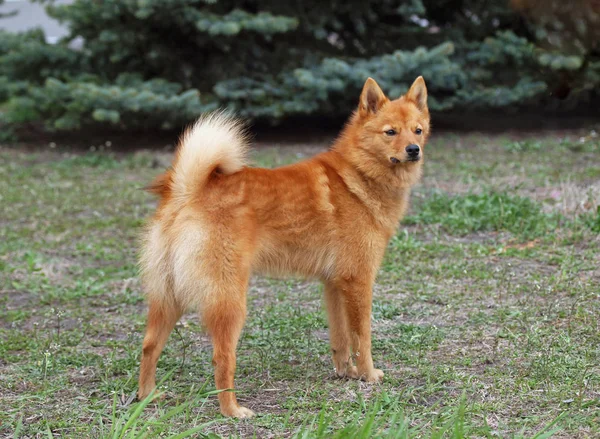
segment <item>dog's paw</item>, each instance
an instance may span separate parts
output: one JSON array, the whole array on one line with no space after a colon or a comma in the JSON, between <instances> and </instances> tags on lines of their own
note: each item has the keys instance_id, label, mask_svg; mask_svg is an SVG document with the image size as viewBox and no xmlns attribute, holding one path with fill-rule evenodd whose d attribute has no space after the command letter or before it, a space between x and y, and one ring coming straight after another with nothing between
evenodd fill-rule
<instances>
[{"instance_id":1,"label":"dog's paw","mask_svg":"<svg viewBox=\"0 0 600 439\"><path fill-rule=\"evenodd\" d=\"M158 389L157 390L155 386L147 386L144 388L140 388L137 393L137 398L140 402L150 395L150 393L154 391L154 396L152 397L152 401L158 401L163 400L165 399L165 395L163 392L159 392Z\"/></svg>"},{"instance_id":2,"label":"dog's paw","mask_svg":"<svg viewBox=\"0 0 600 439\"><path fill-rule=\"evenodd\" d=\"M338 369L336 367L336 373L338 377L342 378L346 378L359 379L359 377L358 370L356 366L345 366L345 367Z\"/></svg>"},{"instance_id":3,"label":"dog's paw","mask_svg":"<svg viewBox=\"0 0 600 439\"><path fill-rule=\"evenodd\" d=\"M366 382L372 383L376 383L382 381L384 376L384 372L380 369L375 369L375 368L370 371L362 374L360 375L360 379Z\"/></svg>"},{"instance_id":4,"label":"dog's paw","mask_svg":"<svg viewBox=\"0 0 600 439\"><path fill-rule=\"evenodd\" d=\"M228 408L224 409L221 409L221 412L224 416L229 417L239 418L239 419L255 417L255 413L251 410L242 406L236 406Z\"/></svg>"}]
</instances>

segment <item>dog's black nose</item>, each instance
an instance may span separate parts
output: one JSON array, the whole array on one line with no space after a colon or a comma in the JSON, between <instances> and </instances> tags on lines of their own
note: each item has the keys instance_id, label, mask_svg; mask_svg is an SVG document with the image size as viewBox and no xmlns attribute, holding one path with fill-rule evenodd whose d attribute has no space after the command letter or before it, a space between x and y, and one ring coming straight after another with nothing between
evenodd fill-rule
<instances>
[{"instance_id":1,"label":"dog's black nose","mask_svg":"<svg viewBox=\"0 0 600 439\"><path fill-rule=\"evenodd\" d=\"M407 146L405 150L410 157L414 157L419 155L420 149L420 147L419 146L415 144L410 144L412 145Z\"/></svg>"}]
</instances>

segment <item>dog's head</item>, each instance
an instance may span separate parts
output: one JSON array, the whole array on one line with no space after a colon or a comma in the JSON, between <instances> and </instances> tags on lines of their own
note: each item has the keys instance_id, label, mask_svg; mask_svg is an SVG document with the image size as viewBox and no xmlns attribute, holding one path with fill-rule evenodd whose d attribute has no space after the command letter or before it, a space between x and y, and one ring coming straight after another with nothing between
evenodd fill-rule
<instances>
[{"instance_id":1,"label":"dog's head","mask_svg":"<svg viewBox=\"0 0 600 439\"><path fill-rule=\"evenodd\" d=\"M380 174L391 171L396 175L409 173L420 174L420 169L424 154L424 147L430 131L430 118L427 103L427 91L425 83L422 77L418 77L414 82L406 94L394 100L388 99L373 78L368 78L364 85L360 98L358 108L349 126L357 143L358 151L353 151L356 159L362 164L358 165L370 174Z\"/></svg>"},{"instance_id":2,"label":"dog's head","mask_svg":"<svg viewBox=\"0 0 600 439\"><path fill-rule=\"evenodd\" d=\"M405 95L395 100L389 100L378 85L372 78L368 78L363 88L359 102L358 113L362 122L362 138L367 141L372 152L379 155L381 160L392 166L401 166L405 164L422 160L423 156L423 148L429 133L430 118L427 103L427 91L425 83L422 77L418 77Z\"/></svg>"}]
</instances>

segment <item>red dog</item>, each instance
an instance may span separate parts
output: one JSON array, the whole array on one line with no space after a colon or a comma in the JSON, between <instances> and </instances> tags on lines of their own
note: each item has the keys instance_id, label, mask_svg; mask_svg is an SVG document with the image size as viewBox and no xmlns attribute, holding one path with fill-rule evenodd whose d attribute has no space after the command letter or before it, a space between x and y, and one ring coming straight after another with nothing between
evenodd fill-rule
<instances>
[{"instance_id":1,"label":"red dog","mask_svg":"<svg viewBox=\"0 0 600 439\"><path fill-rule=\"evenodd\" d=\"M423 150L431 128L424 79L418 77L405 96L390 101L372 78L367 79L361 94L358 108L330 150L303 162L273 170L247 167L245 157L248 146L240 123L222 113L214 113L199 120L182 138L171 169L157 178L149 190L161 196L158 208L146 231L141 256L142 279L149 303L148 325L143 345L138 397L144 399L154 388L157 361L170 333L185 310L195 309L212 338L216 389L233 389L236 364L236 346L246 318L246 292L251 272L278 274L292 273L320 279L324 282L334 366L338 375L374 382L382 380L383 372L372 365L370 323L373 284L387 245L406 209L411 188L421 177ZM255 413L238 405L234 392L225 391L218 394L222 415L244 418Z\"/></svg>"}]
</instances>

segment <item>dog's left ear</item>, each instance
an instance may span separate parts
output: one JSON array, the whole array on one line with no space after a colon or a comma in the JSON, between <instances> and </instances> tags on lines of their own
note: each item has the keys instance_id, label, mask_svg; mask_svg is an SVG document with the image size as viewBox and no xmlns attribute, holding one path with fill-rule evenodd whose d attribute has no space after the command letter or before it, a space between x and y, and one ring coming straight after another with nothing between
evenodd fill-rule
<instances>
[{"instance_id":1,"label":"dog's left ear","mask_svg":"<svg viewBox=\"0 0 600 439\"><path fill-rule=\"evenodd\" d=\"M369 77L366 81L362 90L359 103L359 113L364 116L376 113L388 100L376 81Z\"/></svg>"},{"instance_id":2,"label":"dog's left ear","mask_svg":"<svg viewBox=\"0 0 600 439\"><path fill-rule=\"evenodd\" d=\"M424 111L428 109L427 104L427 90L425 82L422 76L419 76L413 83L409 90L406 94L405 97L409 100L414 102L419 110Z\"/></svg>"}]
</instances>

